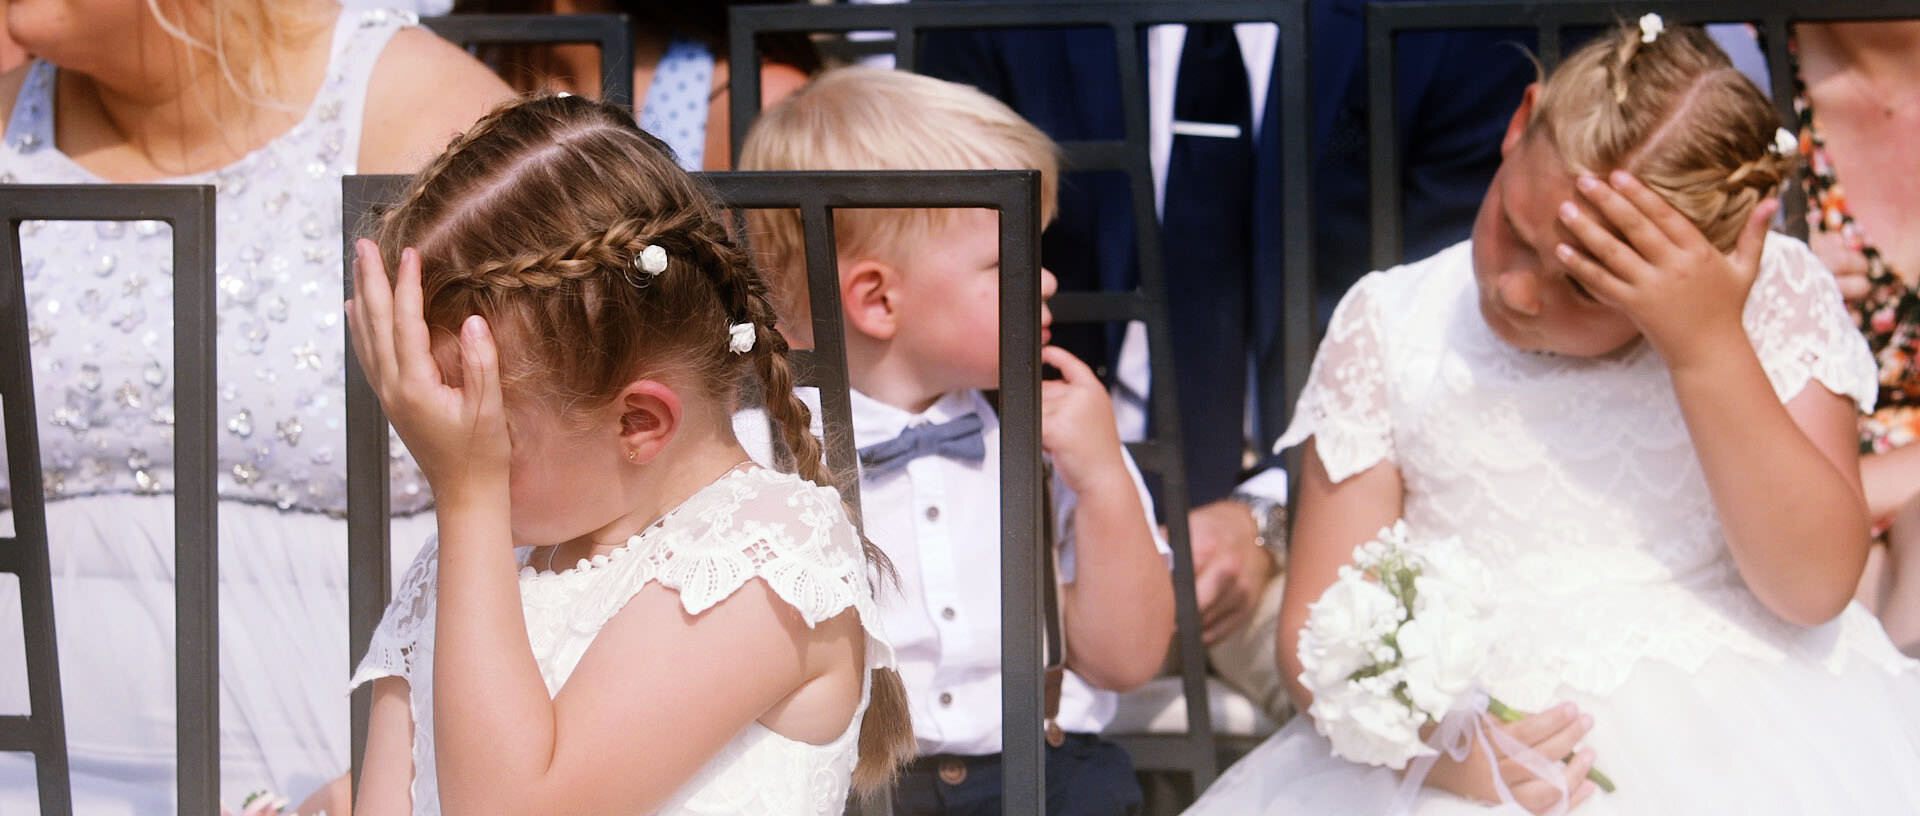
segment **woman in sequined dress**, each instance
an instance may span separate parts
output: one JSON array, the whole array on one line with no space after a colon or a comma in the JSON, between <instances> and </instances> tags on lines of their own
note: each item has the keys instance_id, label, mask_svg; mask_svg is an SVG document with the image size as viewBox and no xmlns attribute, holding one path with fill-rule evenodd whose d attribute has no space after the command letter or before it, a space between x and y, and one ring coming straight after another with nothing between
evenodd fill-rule
<instances>
[{"instance_id":1,"label":"woman in sequined dress","mask_svg":"<svg viewBox=\"0 0 1920 816\"><path fill-rule=\"evenodd\" d=\"M1920 21L1877 21L1868 23L1803 24L1796 27L1794 49L1799 70L1796 99L1802 152L1808 157L1809 244L1837 276L1878 363L1880 391L1876 410L1861 423L1861 470L1867 498L1885 546L1876 548L1861 589L1861 599L1880 615L1891 639L1911 654L1920 651L1920 446L1911 445L1920 435L1920 271L1920 233L1910 221L1920 206L1920 143L1913 134L1920 131Z\"/></svg>"},{"instance_id":2,"label":"woman in sequined dress","mask_svg":"<svg viewBox=\"0 0 1920 816\"><path fill-rule=\"evenodd\" d=\"M332 0L11 0L7 32L38 59L0 77L0 181L27 183L161 182L214 185L216 192L221 779L223 802L264 787L298 798L344 770L348 764L347 623L340 177L345 173L406 173L510 92L477 62L391 11L344 11ZM22 224L30 340L51 549L60 663L77 814L172 814L174 797L172 361L170 231L162 222L50 222ZM0 813L36 812L32 758L0 753ZM393 462L397 524L424 528L426 495L410 460ZM17 589L0 586L0 654L21 655ZM18 662L0 660L0 710L25 712L25 680Z\"/></svg>"}]
</instances>

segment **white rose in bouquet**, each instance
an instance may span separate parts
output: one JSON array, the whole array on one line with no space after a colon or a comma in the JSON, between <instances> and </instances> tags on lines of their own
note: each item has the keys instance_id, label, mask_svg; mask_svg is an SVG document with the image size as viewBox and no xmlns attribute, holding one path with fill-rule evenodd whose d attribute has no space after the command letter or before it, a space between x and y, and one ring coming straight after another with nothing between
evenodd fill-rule
<instances>
[{"instance_id":1,"label":"white rose in bouquet","mask_svg":"<svg viewBox=\"0 0 1920 816\"><path fill-rule=\"evenodd\" d=\"M1310 618L1300 643L1300 658L1305 669L1315 679L1302 681L1313 687L1332 687L1344 682L1359 670L1376 662L1383 645L1382 641L1399 623L1403 613L1396 599L1379 585L1365 580L1363 574L1350 567L1342 567L1339 578L1311 608Z\"/></svg>"},{"instance_id":2,"label":"white rose in bouquet","mask_svg":"<svg viewBox=\"0 0 1920 816\"><path fill-rule=\"evenodd\" d=\"M1313 605L1297 646L1303 670L1299 680L1315 698L1308 710L1317 731L1328 738L1335 755L1358 762L1401 770L1414 758L1437 753L1421 739L1421 728L1442 721L1462 703L1510 723L1525 715L1479 693L1479 677L1491 648L1491 585L1484 569L1456 538L1414 543L1404 522L1397 522L1354 550L1354 566L1341 568L1335 581ZM1613 791L1612 782L1595 769L1588 774L1605 792Z\"/></svg>"},{"instance_id":3,"label":"white rose in bouquet","mask_svg":"<svg viewBox=\"0 0 1920 816\"><path fill-rule=\"evenodd\" d=\"M1442 719L1460 697L1476 689L1478 676L1486 660L1490 645L1482 635L1480 621L1456 615L1418 614L1399 629L1396 639L1400 652L1400 667L1407 685L1405 692L1414 708L1436 721Z\"/></svg>"}]
</instances>

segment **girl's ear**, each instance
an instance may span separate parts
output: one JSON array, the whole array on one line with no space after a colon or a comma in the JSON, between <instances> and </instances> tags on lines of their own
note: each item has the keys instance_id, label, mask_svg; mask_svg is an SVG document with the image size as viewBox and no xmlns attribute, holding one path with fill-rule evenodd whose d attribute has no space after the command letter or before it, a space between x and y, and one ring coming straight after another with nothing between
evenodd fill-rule
<instances>
[{"instance_id":1,"label":"girl's ear","mask_svg":"<svg viewBox=\"0 0 1920 816\"><path fill-rule=\"evenodd\" d=\"M1519 106L1511 118L1501 143L1501 153L1504 158L1517 148L1528 130L1541 86L1539 82L1529 83L1526 88Z\"/></svg>"},{"instance_id":2,"label":"girl's ear","mask_svg":"<svg viewBox=\"0 0 1920 816\"><path fill-rule=\"evenodd\" d=\"M895 290L901 280L899 271L887 263L871 259L859 259L843 269L841 276L841 296L843 309L848 327L876 340L883 341L891 340L898 329L896 294Z\"/></svg>"},{"instance_id":3,"label":"girl's ear","mask_svg":"<svg viewBox=\"0 0 1920 816\"><path fill-rule=\"evenodd\" d=\"M664 449L677 432L682 416L683 407L680 399L670 386L656 380L642 380L630 383L615 400L619 408L620 438L626 460L638 464L647 463Z\"/></svg>"}]
</instances>

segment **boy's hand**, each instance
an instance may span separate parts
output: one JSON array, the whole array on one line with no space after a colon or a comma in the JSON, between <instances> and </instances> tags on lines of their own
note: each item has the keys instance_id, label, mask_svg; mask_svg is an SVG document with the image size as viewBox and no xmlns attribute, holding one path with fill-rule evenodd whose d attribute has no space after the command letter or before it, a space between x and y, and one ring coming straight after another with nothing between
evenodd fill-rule
<instances>
[{"instance_id":1,"label":"boy's hand","mask_svg":"<svg viewBox=\"0 0 1920 816\"><path fill-rule=\"evenodd\" d=\"M1712 359L1729 342L1747 343L1741 319L1747 298L1758 275L1765 235L1778 201L1768 200L1756 205L1730 254L1721 254L1692 222L1653 190L1623 171L1614 171L1606 182L1584 174L1575 185L1598 213L1597 217L1582 212L1569 201L1561 205L1560 220L1579 246L1562 244L1555 250L1572 275L1594 298L1627 314L1672 369Z\"/></svg>"},{"instance_id":2,"label":"boy's hand","mask_svg":"<svg viewBox=\"0 0 1920 816\"><path fill-rule=\"evenodd\" d=\"M463 321L459 341L463 379L457 386L447 383L432 355L430 332L424 317L420 258L412 249L405 250L391 288L378 248L364 239L356 243L355 297L346 304L355 354L397 433L408 446L440 503L460 500L469 488L505 489L510 454L499 378L497 349L486 321L475 314Z\"/></svg>"},{"instance_id":3,"label":"boy's hand","mask_svg":"<svg viewBox=\"0 0 1920 816\"><path fill-rule=\"evenodd\" d=\"M1062 379L1043 381L1041 385L1041 443L1044 451L1052 456L1056 469L1067 486L1077 493L1083 493L1114 477L1127 480L1120 443L1109 397L1104 385L1085 364L1069 352L1059 347L1048 346L1041 349L1041 361L1061 371Z\"/></svg>"}]
</instances>

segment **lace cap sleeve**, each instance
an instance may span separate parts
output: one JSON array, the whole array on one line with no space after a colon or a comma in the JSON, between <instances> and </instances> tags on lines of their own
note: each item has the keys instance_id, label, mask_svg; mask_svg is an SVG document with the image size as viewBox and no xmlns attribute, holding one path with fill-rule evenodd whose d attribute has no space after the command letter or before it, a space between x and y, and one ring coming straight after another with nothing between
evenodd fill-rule
<instances>
[{"instance_id":1,"label":"lace cap sleeve","mask_svg":"<svg viewBox=\"0 0 1920 816\"><path fill-rule=\"evenodd\" d=\"M369 647L350 680L350 687L356 687L381 677L398 677L412 681L414 677L414 661L420 649L422 637L431 637L434 624L434 589L437 579L437 536L428 540L405 573L378 626L372 636Z\"/></svg>"},{"instance_id":2,"label":"lace cap sleeve","mask_svg":"<svg viewBox=\"0 0 1920 816\"><path fill-rule=\"evenodd\" d=\"M1386 280L1385 273L1375 272L1363 278L1348 291L1336 309L1317 353L1288 428L1275 445L1276 451L1296 446L1311 437L1315 439L1315 450L1331 478L1337 483L1378 463L1394 460L1379 314L1380 288Z\"/></svg>"},{"instance_id":3,"label":"lace cap sleeve","mask_svg":"<svg viewBox=\"0 0 1920 816\"><path fill-rule=\"evenodd\" d=\"M1785 403L1804 390L1809 381L1817 381L1833 393L1852 399L1863 413L1871 411L1878 392L1876 364L1860 332L1848 313L1832 275L1804 243L1786 235L1768 234L1764 248L1761 269L1745 306L1743 322L1758 358L1778 398Z\"/></svg>"},{"instance_id":4,"label":"lace cap sleeve","mask_svg":"<svg viewBox=\"0 0 1920 816\"><path fill-rule=\"evenodd\" d=\"M609 557L603 567L621 575L579 602L574 619L584 625L609 619L650 581L675 591L685 612L697 616L730 596L749 581L758 577L811 627L853 608L880 653L870 651L869 664L892 667L893 655L882 633L874 597L874 584L858 532L848 520L836 490L767 468L755 468L730 475L688 501L666 520Z\"/></svg>"}]
</instances>

